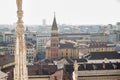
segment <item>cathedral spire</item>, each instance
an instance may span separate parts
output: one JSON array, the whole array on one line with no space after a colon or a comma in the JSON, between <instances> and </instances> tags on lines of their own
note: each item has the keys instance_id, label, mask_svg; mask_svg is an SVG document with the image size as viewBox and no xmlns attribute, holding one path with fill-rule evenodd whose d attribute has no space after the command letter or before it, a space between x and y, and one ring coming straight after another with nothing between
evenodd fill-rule
<instances>
[{"instance_id":1,"label":"cathedral spire","mask_svg":"<svg viewBox=\"0 0 120 80\"><path fill-rule=\"evenodd\" d=\"M17 9L17 15L18 19L16 28L16 32L15 36L16 34L15 38L16 36L15 40L16 38L15 45L15 55L14 53L15 57L15 61L14 76L14 80L28 80L28 74L26 62L26 48L25 41L24 28L22 19L23 15L22 6L22 0L16 0L17 6L18 11Z\"/></svg>"}]
</instances>

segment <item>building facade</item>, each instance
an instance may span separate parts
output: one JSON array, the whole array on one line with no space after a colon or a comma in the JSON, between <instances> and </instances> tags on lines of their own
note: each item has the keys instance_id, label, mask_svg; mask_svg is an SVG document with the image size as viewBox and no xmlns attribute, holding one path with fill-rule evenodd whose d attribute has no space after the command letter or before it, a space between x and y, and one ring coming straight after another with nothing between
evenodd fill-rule
<instances>
[{"instance_id":1,"label":"building facade","mask_svg":"<svg viewBox=\"0 0 120 80\"><path fill-rule=\"evenodd\" d=\"M7 43L14 43L15 39L15 34L11 32L5 32L3 35L3 41Z\"/></svg>"},{"instance_id":2,"label":"building facade","mask_svg":"<svg viewBox=\"0 0 120 80\"><path fill-rule=\"evenodd\" d=\"M26 56L27 56L26 60L27 58L27 63L28 65L32 65L34 62L36 56L36 52L35 45L29 42L26 43L27 51L26 50L27 54Z\"/></svg>"},{"instance_id":3,"label":"building facade","mask_svg":"<svg viewBox=\"0 0 120 80\"><path fill-rule=\"evenodd\" d=\"M27 64L33 64L36 56L36 52L35 45L34 44L30 42L26 42L26 59L27 57L26 61L27 59ZM15 51L15 45L13 44L9 44L8 43L7 48L6 54L13 55L15 55L14 49Z\"/></svg>"},{"instance_id":4,"label":"building facade","mask_svg":"<svg viewBox=\"0 0 120 80\"><path fill-rule=\"evenodd\" d=\"M78 75L78 79L76 80L119 80L120 78L120 68L119 70L120 66L119 68L119 63L100 63L86 64L85 63L83 64L77 65L79 66L78 69L77 73Z\"/></svg>"},{"instance_id":5,"label":"building facade","mask_svg":"<svg viewBox=\"0 0 120 80\"><path fill-rule=\"evenodd\" d=\"M12 55L14 55L15 45L13 44L8 44L7 47L7 52L5 53Z\"/></svg>"},{"instance_id":6,"label":"building facade","mask_svg":"<svg viewBox=\"0 0 120 80\"><path fill-rule=\"evenodd\" d=\"M75 59L79 58L79 50L77 46L75 46L76 43L74 41L62 39L61 41L60 39L58 46L59 44L58 50L59 48L58 53L58 59L65 58L70 58ZM46 59L52 59L50 58L51 54L50 56L51 53L50 46L50 41L48 41L46 47Z\"/></svg>"},{"instance_id":7,"label":"building facade","mask_svg":"<svg viewBox=\"0 0 120 80\"><path fill-rule=\"evenodd\" d=\"M72 42L68 40L68 42L66 39L65 43L59 43L59 54L58 52L59 59L62 58L69 58L76 59L80 57L78 56L79 54L79 50L75 45L75 43L72 43Z\"/></svg>"},{"instance_id":8,"label":"building facade","mask_svg":"<svg viewBox=\"0 0 120 80\"><path fill-rule=\"evenodd\" d=\"M37 53L44 53L46 50L46 44L49 39L50 41L50 34L48 33L37 33L36 40L36 44L37 48L36 46L37 49Z\"/></svg>"},{"instance_id":9,"label":"building facade","mask_svg":"<svg viewBox=\"0 0 120 80\"><path fill-rule=\"evenodd\" d=\"M115 50L115 44L110 42L106 42L96 41L92 41L87 43L89 46L89 52L114 52Z\"/></svg>"}]
</instances>

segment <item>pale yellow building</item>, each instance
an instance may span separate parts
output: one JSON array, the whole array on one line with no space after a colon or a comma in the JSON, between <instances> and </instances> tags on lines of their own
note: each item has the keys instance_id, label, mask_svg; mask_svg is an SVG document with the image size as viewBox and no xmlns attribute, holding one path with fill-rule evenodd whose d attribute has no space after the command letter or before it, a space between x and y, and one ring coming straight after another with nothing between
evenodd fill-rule
<instances>
[{"instance_id":1,"label":"pale yellow building","mask_svg":"<svg viewBox=\"0 0 120 80\"><path fill-rule=\"evenodd\" d=\"M67 40L61 40L59 44L58 57L58 59L64 58L64 57L76 59L77 58L79 58L79 49L74 45L77 43ZM46 46L46 59L50 59L51 57L50 45L50 41L49 40Z\"/></svg>"},{"instance_id":2,"label":"pale yellow building","mask_svg":"<svg viewBox=\"0 0 120 80\"><path fill-rule=\"evenodd\" d=\"M87 43L89 46L89 52L111 52L115 51L115 44L107 42L93 41Z\"/></svg>"}]
</instances>

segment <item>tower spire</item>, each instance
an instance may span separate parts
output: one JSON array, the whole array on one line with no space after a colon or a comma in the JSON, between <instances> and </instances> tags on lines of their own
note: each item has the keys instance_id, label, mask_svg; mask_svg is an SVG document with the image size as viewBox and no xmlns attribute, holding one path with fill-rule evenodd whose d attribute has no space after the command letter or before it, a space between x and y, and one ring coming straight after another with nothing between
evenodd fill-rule
<instances>
[{"instance_id":1,"label":"tower spire","mask_svg":"<svg viewBox=\"0 0 120 80\"><path fill-rule=\"evenodd\" d=\"M56 17L55 11L54 13L54 18L52 26L52 30L58 30L57 26Z\"/></svg>"},{"instance_id":2,"label":"tower spire","mask_svg":"<svg viewBox=\"0 0 120 80\"><path fill-rule=\"evenodd\" d=\"M18 19L16 29L16 34L15 38L16 36L15 49L15 61L14 76L14 80L28 80L28 75L26 63L26 50L25 41L24 28L22 19L23 15L22 6L22 0L16 0L17 6L17 15Z\"/></svg>"}]
</instances>

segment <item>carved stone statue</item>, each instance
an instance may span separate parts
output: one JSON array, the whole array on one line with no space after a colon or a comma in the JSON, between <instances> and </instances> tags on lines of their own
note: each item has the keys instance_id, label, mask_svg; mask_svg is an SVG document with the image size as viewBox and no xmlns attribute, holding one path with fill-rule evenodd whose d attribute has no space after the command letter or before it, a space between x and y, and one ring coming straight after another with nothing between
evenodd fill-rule
<instances>
[{"instance_id":1,"label":"carved stone statue","mask_svg":"<svg viewBox=\"0 0 120 80\"><path fill-rule=\"evenodd\" d=\"M16 0L17 8L17 12L18 22L23 22L22 19L23 15L22 6L22 0Z\"/></svg>"},{"instance_id":2,"label":"carved stone statue","mask_svg":"<svg viewBox=\"0 0 120 80\"><path fill-rule=\"evenodd\" d=\"M23 15L22 6L22 0L16 0L17 12L17 17L18 19L16 25L16 32L15 36L16 34L15 39L15 51L14 49L15 55L14 53L15 57L15 61L14 76L14 80L28 80L28 71L26 59L26 47L25 42L26 42L25 38L24 27L22 19Z\"/></svg>"},{"instance_id":3,"label":"carved stone statue","mask_svg":"<svg viewBox=\"0 0 120 80\"><path fill-rule=\"evenodd\" d=\"M21 10L22 10L22 0L16 0L18 11Z\"/></svg>"},{"instance_id":4,"label":"carved stone statue","mask_svg":"<svg viewBox=\"0 0 120 80\"><path fill-rule=\"evenodd\" d=\"M76 60L75 59L74 66L74 70L73 74L74 76L73 80L78 80L78 68L79 66Z\"/></svg>"},{"instance_id":5,"label":"carved stone statue","mask_svg":"<svg viewBox=\"0 0 120 80\"><path fill-rule=\"evenodd\" d=\"M78 65L76 60L75 59L74 66L75 71L78 71Z\"/></svg>"}]
</instances>

